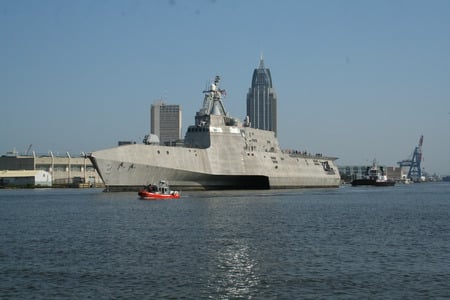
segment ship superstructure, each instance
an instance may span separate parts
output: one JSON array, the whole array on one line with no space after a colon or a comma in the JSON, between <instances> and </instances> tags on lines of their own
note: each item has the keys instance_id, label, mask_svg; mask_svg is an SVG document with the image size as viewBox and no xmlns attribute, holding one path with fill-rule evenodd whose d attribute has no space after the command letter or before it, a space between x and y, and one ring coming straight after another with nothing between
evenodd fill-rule
<instances>
[{"instance_id":1,"label":"ship superstructure","mask_svg":"<svg viewBox=\"0 0 450 300\"><path fill-rule=\"evenodd\" d=\"M249 127L250 123L248 119L243 122L230 116L223 105L222 96L226 92L219 87L220 79L217 75L209 89L204 91L203 107L195 115L195 124L188 127L183 146L163 146L155 144L131 144L93 152L88 156L104 181L107 190L137 190L162 178L171 182L171 186L179 190L196 189L259 189L282 188L329 187L339 187L340 179L338 170L334 163L336 158L319 155L314 156L286 151L282 151L273 132Z\"/></svg>"}]
</instances>

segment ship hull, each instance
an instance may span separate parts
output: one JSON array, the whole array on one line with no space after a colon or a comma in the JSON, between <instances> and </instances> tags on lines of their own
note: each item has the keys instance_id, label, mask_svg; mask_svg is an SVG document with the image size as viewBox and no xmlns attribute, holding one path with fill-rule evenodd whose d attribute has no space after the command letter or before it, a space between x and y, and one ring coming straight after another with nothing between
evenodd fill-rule
<instances>
[{"instance_id":1,"label":"ship hull","mask_svg":"<svg viewBox=\"0 0 450 300\"><path fill-rule=\"evenodd\" d=\"M171 186L179 190L212 190L235 189L259 189L337 187L340 182L340 176L331 158L303 156L294 156L284 153L248 152L239 150L235 147L228 147L201 149L182 147L171 147L155 145L145 145L133 144L93 152L88 156L102 178L107 191L136 191L147 185L163 179L168 180ZM328 168L324 170L323 163L326 163Z\"/></svg>"}]
</instances>

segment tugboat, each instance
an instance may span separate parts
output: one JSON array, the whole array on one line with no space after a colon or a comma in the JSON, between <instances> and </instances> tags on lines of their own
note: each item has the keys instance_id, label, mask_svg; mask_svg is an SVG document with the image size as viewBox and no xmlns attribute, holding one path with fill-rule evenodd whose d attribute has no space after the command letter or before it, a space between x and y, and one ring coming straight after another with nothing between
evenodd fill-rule
<instances>
[{"instance_id":1,"label":"tugboat","mask_svg":"<svg viewBox=\"0 0 450 300\"><path fill-rule=\"evenodd\" d=\"M159 184L155 185L151 184L146 187L138 192L139 197L144 200L150 200L171 199L178 199L180 198L180 194L178 191L174 191L170 190L168 182L164 180L160 180Z\"/></svg>"},{"instance_id":2,"label":"tugboat","mask_svg":"<svg viewBox=\"0 0 450 300\"><path fill-rule=\"evenodd\" d=\"M394 186L396 181L392 180L388 180L383 167L378 167L376 163L376 160L374 160L372 166L367 168L366 173L364 177L360 179L356 179L351 182L352 186L359 186L363 185L376 186Z\"/></svg>"}]
</instances>

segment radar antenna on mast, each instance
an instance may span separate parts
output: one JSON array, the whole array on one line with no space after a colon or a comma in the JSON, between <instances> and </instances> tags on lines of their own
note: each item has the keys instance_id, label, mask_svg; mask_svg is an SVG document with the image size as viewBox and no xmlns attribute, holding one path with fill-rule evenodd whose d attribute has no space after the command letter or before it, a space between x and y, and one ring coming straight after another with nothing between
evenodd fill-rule
<instances>
[{"instance_id":1,"label":"radar antenna on mast","mask_svg":"<svg viewBox=\"0 0 450 300\"><path fill-rule=\"evenodd\" d=\"M219 88L220 76L216 75L214 81L214 83L210 84L209 89L204 90L205 96L203 104L203 107L199 113L202 115L206 114L221 115L227 116L228 114L225 109L222 102L222 96L227 94L225 90Z\"/></svg>"}]
</instances>

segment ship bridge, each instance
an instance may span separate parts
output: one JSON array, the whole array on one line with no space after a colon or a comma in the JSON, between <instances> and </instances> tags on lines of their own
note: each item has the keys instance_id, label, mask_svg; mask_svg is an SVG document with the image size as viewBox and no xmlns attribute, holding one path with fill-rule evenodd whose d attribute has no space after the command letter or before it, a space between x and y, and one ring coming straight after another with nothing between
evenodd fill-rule
<instances>
[{"instance_id":1,"label":"ship bridge","mask_svg":"<svg viewBox=\"0 0 450 300\"><path fill-rule=\"evenodd\" d=\"M210 147L210 131L221 132L217 128L228 126L240 126L239 120L230 116L226 110L222 100L222 96L226 95L226 90L219 88L220 76L216 76L214 82L210 85L208 89L203 91L205 95L202 108L196 113L195 120L195 125L189 126L185 138L185 143L186 147L204 148Z\"/></svg>"}]
</instances>

